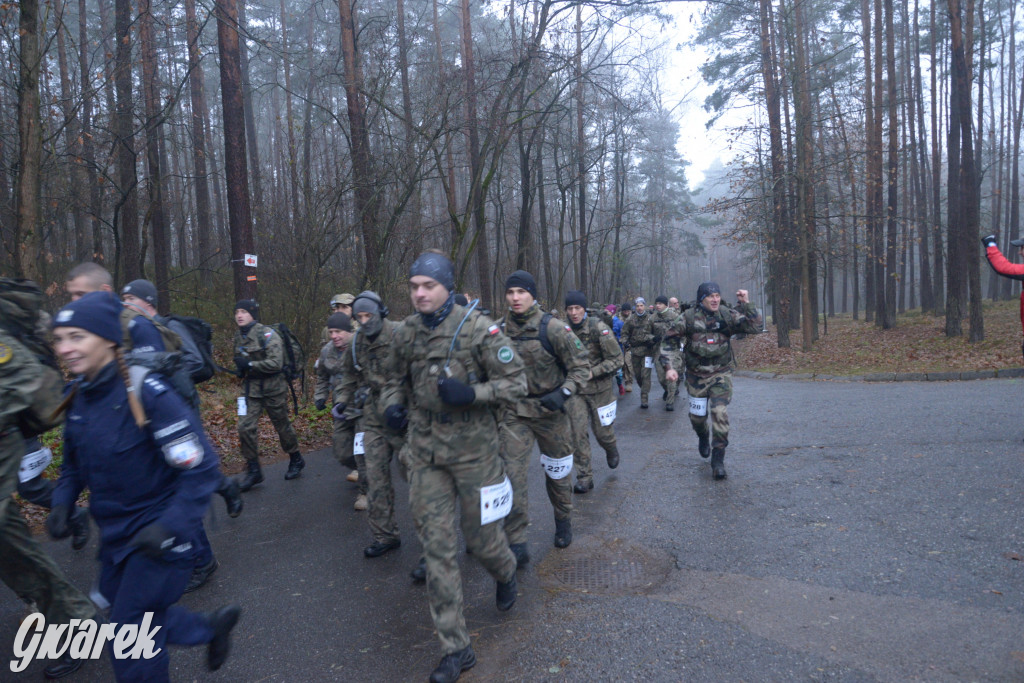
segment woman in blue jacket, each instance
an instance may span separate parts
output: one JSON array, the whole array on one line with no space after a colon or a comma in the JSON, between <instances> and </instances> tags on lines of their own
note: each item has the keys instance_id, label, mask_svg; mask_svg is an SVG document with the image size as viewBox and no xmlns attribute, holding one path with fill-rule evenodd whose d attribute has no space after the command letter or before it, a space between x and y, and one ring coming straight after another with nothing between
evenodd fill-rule
<instances>
[{"instance_id":1,"label":"woman in blue jacket","mask_svg":"<svg viewBox=\"0 0 1024 683\"><path fill-rule=\"evenodd\" d=\"M90 489L90 511L101 532L99 591L110 605L110 621L118 625L141 624L146 613L153 613L151 627L160 627L152 637L158 652L151 660L110 657L118 681L168 680L169 660L166 646L209 644L208 665L212 671L224 664L230 645L230 632L239 617L240 607L227 606L205 615L176 606L192 574L199 525L219 480L218 456L195 415L161 375L150 374L133 382L121 351L120 303L108 292L93 292L67 305L54 318L55 350L75 376L65 403L68 411L65 429L64 458L47 527L55 538L67 537L69 514L83 489Z\"/></svg>"}]
</instances>

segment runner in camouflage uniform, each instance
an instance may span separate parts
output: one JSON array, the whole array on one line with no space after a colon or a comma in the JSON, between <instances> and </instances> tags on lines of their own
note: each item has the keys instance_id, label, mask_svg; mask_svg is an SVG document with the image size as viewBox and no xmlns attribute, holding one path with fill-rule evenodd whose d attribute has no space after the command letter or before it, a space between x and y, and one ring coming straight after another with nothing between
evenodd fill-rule
<instances>
[{"instance_id":1,"label":"runner in camouflage uniform","mask_svg":"<svg viewBox=\"0 0 1024 683\"><path fill-rule=\"evenodd\" d=\"M446 256L432 251L423 253L409 270L412 301L417 313L405 319L394 335L394 367L380 401L388 426L399 430L408 422L408 447L400 454L409 470L410 507L425 554L430 611L445 655L429 680L438 683L449 683L476 663L463 613L463 599L455 524L461 510L462 529L468 549L497 582L496 603L499 610L511 609L516 597L516 559L508 545L501 518L507 511L511 489L499 456L498 429L494 411L502 400L514 400L527 392L522 361L498 326L484 316L454 303L454 268Z\"/></svg>"},{"instance_id":2,"label":"runner in camouflage uniform","mask_svg":"<svg viewBox=\"0 0 1024 683\"><path fill-rule=\"evenodd\" d=\"M714 479L724 479L727 475L724 465L725 449L728 445L729 425L727 407L732 395L732 368L734 357L729 338L737 334L755 334L760 331L761 315L748 300L748 291L742 290L737 291L737 307L731 308L722 304L719 285L713 282L705 282L699 286L696 299L699 305L686 311L675 322L669 332L685 341L686 386L690 399L690 420L699 440L698 449L702 457L710 457ZM671 367L666 371L670 378L678 379L678 373L673 367L677 351L662 352L659 362ZM711 415L710 444L709 440L708 415Z\"/></svg>"},{"instance_id":3,"label":"runner in camouflage uniform","mask_svg":"<svg viewBox=\"0 0 1024 683\"><path fill-rule=\"evenodd\" d=\"M651 317L646 310L646 302L641 296L635 300L635 310L624 323L621 335L623 347L628 350L631 355L632 371L636 381L640 385L641 395L641 408L648 408L649 394L651 383L651 369L654 365L652 356L655 350L655 338L650 325Z\"/></svg>"},{"instance_id":4,"label":"runner in camouflage uniform","mask_svg":"<svg viewBox=\"0 0 1024 683\"><path fill-rule=\"evenodd\" d=\"M582 291L569 291L566 296L566 311L572 330L580 340L587 352L591 373L591 380L574 396L567 402L567 409L571 417L575 442L574 459L577 480L573 490L582 495L593 488L589 431L592 429L599 443L605 451L608 466L613 469L619 465L619 454L612 424L617 404L614 377L622 362L622 353L611 329L602 321L586 313L586 297Z\"/></svg>"}]
</instances>

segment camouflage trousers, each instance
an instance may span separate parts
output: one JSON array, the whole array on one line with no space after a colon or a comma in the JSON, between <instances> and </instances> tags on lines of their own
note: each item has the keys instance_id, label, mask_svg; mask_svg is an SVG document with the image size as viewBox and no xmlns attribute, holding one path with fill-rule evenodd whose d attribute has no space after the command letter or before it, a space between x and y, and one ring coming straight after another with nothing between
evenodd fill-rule
<instances>
[{"instance_id":1,"label":"camouflage trousers","mask_svg":"<svg viewBox=\"0 0 1024 683\"><path fill-rule=\"evenodd\" d=\"M659 383L667 394L665 401L666 405L674 405L675 401L675 396L678 386L678 381L668 381L666 377L667 369L660 361L660 359L655 359L655 364Z\"/></svg>"},{"instance_id":2,"label":"camouflage trousers","mask_svg":"<svg viewBox=\"0 0 1024 683\"><path fill-rule=\"evenodd\" d=\"M443 654L449 654L465 648L471 643L463 612L464 599L458 561L459 549L455 520L461 515L462 536L473 556L496 581L507 582L516 574L516 559L510 550L501 519L481 526L480 491L482 487L503 482L505 475L501 460L491 451L466 454L465 459L456 463L432 464L429 453L420 455L413 447L403 458L409 462L410 506L419 538L423 546L427 572L427 590L431 615L441 643Z\"/></svg>"},{"instance_id":3,"label":"camouflage trousers","mask_svg":"<svg viewBox=\"0 0 1024 683\"><path fill-rule=\"evenodd\" d=\"M68 581L54 561L34 539L11 494L15 491L24 445L19 434L16 448L3 450L12 454L0 460L0 579L24 601L33 602L44 615L48 624L66 624L72 619L86 619L95 617L96 610L89 598Z\"/></svg>"},{"instance_id":4,"label":"camouflage trousers","mask_svg":"<svg viewBox=\"0 0 1024 683\"><path fill-rule=\"evenodd\" d=\"M359 420L359 429L363 432L364 458L364 470L360 472L361 478L365 472L367 503L367 516L370 529L375 541L386 542L399 539L399 532L395 516L395 495L392 480L392 462L403 447L405 440L374 420L364 419Z\"/></svg>"},{"instance_id":5,"label":"camouflage trousers","mask_svg":"<svg viewBox=\"0 0 1024 683\"><path fill-rule=\"evenodd\" d=\"M616 401L614 384L593 394L573 395L566 404L566 410L569 414L572 426L574 449L574 467L577 481L588 484L594 480L591 462L592 453L590 442L590 431L592 430L599 444L606 452L617 447L613 425L602 426L597 409Z\"/></svg>"},{"instance_id":6,"label":"camouflage trousers","mask_svg":"<svg viewBox=\"0 0 1024 683\"><path fill-rule=\"evenodd\" d=\"M365 459L365 454L355 454L353 449L356 430L356 420L339 420L334 417L332 448L333 455L339 463L344 464L354 459L359 476L358 489L360 494L367 494L367 483Z\"/></svg>"},{"instance_id":7,"label":"camouflage trousers","mask_svg":"<svg viewBox=\"0 0 1024 683\"><path fill-rule=\"evenodd\" d=\"M247 415L239 417L238 430L242 455L248 461L258 460L258 420L265 410L279 436L281 446L285 453L290 454L299 451L298 440L290 422L288 412L288 392L282 392L279 396L247 397Z\"/></svg>"},{"instance_id":8,"label":"camouflage trousers","mask_svg":"<svg viewBox=\"0 0 1024 683\"><path fill-rule=\"evenodd\" d=\"M633 380L632 359L631 350L626 349L623 353L623 364L622 368L623 374L623 383L627 391L632 391Z\"/></svg>"},{"instance_id":9,"label":"camouflage trousers","mask_svg":"<svg viewBox=\"0 0 1024 683\"><path fill-rule=\"evenodd\" d=\"M647 404L651 385L651 368L645 367L645 361L647 357L652 357L646 355L647 352L641 349L631 349L631 356L633 375L636 381L640 385L641 395L641 403Z\"/></svg>"},{"instance_id":10,"label":"camouflage trousers","mask_svg":"<svg viewBox=\"0 0 1024 683\"><path fill-rule=\"evenodd\" d=\"M523 417L507 411L500 424L499 431L501 456L513 488L513 507L505 522L505 530L510 543L517 544L527 542L527 527L529 523L528 498L528 470L535 440L542 454L557 460L572 455L572 429L569 417L565 412L554 412L542 417ZM572 508L572 492L571 477L569 473L559 479L553 479L545 473L545 485L547 494L553 508L555 521L570 519Z\"/></svg>"},{"instance_id":11,"label":"camouflage trousers","mask_svg":"<svg viewBox=\"0 0 1024 683\"><path fill-rule=\"evenodd\" d=\"M696 377L687 372L685 383L689 396L697 398L708 398L708 404L707 415L701 416L689 415L694 431L699 435L706 435L708 431L708 418L711 417L711 448L724 448L728 445L729 423L727 408L732 396L732 382L731 373L727 372L704 378Z\"/></svg>"}]
</instances>

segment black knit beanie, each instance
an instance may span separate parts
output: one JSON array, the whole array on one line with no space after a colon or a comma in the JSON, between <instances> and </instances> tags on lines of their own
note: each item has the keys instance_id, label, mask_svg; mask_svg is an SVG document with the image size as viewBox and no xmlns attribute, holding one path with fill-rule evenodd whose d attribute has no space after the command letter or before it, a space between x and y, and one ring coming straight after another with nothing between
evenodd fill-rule
<instances>
[{"instance_id":1,"label":"black knit beanie","mask_svg":"<svg viewBox=\"0 0 1024 683\"><path fill-rule=\"evenodd\" d=\"M517 270L508 277L505 284L506 291L511 288L516 287L522 288L531 294L535 300L538 297L537 292L536 282L533 276L525 270Z\"/></svg>"}]
</instances>

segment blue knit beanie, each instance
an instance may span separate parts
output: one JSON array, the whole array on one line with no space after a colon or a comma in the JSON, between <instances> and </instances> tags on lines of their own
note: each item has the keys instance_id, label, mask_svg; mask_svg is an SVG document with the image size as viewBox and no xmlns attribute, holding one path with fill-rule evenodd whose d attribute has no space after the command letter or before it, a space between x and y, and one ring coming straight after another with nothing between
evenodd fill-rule
<instances>
[{"instance_id":1,"label":"blue knit beanie","mask_svg":"<svg viewBox=\"0 0 1024 683\"><path fill-rule=\"evenodd\" d=\"M123 340L123 335L120 317L123 306L112 293L104 291L95 291L87 294L63 307L54 317L53 328L64 327L74 327L83 329L111 341L120 346Z\"/></svg>"}]
</instances>

